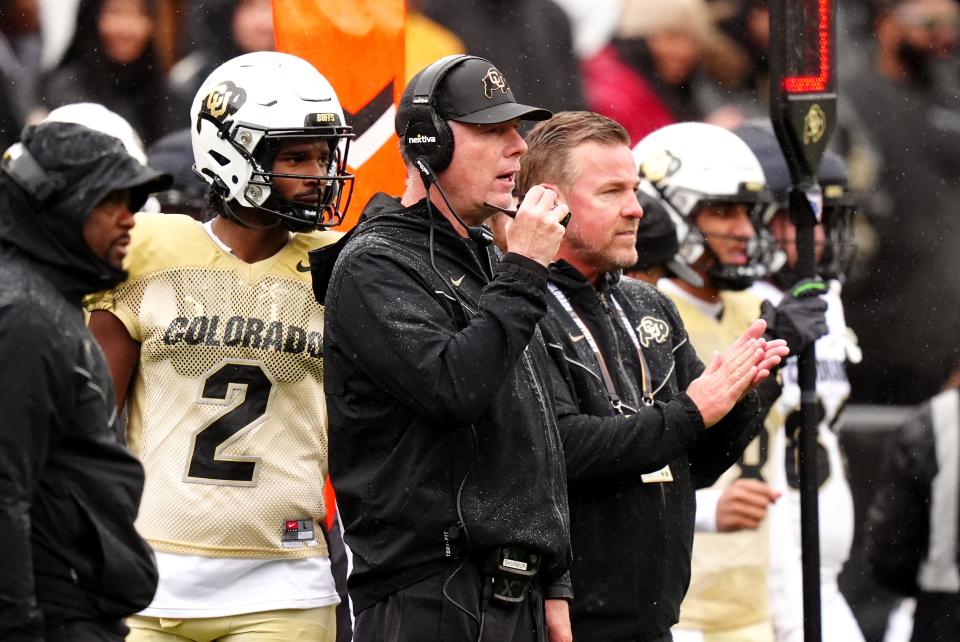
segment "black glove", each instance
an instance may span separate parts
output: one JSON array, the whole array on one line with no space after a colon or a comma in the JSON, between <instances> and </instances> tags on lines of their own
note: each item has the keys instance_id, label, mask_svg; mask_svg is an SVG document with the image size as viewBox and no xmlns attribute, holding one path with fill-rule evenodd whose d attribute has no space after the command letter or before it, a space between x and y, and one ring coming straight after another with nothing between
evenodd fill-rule
<instances>
[{"instance_id":1,"label":"black glove","mask_svg":"<svg viewBox=\"0 0 960 642\"><path fill-rule=\"evenodd\" d=\"M828 332L825 315L827 308L827 302L818 296L828 291L826 284L818 280L808 279L798 283L786 293L779 305L775 307L766 299L761 305L760 315L767 323L766 337L786 340L792 356L797 354Z\"/></svg>"}]
</instances>

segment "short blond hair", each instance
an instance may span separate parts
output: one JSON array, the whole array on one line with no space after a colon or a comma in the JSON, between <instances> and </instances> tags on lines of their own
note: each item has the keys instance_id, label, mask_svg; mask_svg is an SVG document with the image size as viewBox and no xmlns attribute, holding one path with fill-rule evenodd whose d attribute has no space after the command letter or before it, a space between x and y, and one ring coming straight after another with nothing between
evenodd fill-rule
<instances>
[{"instance_id":1,"label":"short blond hair","mask_svg":"<svg viewBox=\"0 0 960 642\"><path fill-rule=\"evenodd\" d=\"M518 196L526 193L530 187L542 183L553 183L563 188L569 187L576 176L577 169L571 159L571 150L586 142L594 142L609 145L630 145L629 134L618 122L594 112L581 111L559 112L551 118L538 124L527 136L526 141L529 149L522 157L520 163L521 167L517 178L516 187Z\"/></svg>"}]
</instances>

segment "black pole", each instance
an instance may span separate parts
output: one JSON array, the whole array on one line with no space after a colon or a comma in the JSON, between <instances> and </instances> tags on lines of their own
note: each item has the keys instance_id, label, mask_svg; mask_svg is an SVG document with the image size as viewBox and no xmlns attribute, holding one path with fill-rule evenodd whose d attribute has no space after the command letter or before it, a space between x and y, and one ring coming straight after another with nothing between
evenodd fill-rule
<instances>
[{"instance_id":1,"label":"black pole","mask_svg":"<svg viewBox=\"0 0 960 642\"><path fill-rule=\"evenodd\" d=\"M804 642L821 642L820 550L818 501L819 497L817 460L818 404L816 389L816 367L815 346L811 343L798 356L798 381L801 392L800 412L801 424L798 440L801 524L804 630ZM798 260L797 273L800 279L816 277L814 229L817 220L804 189L800 186L795 186L790 190L789 199L791 217L796 227L796 239Z\"/></svg>"},{"instance_id":2,"label":"black pole","mask_svg":"<svg viewBox=\"0 0 960 642\"><path fill-rule=\"evenodd\" d=\"M820 208L817 175L821 159L835 125L837 96L835 30L836 0L770 0L770 94L771 120L790 170L793 186L789 194L790 214L797 231L797 274L800 279L816 277L814 229L818 221ZM801 425L797 446L799 460L804 630L804 642L822 642L821 621L820 568L817 461L818 403L817 399L815 347L811 345L798 355L798 376L801 395Z\"/></svg>"}]
</instances>

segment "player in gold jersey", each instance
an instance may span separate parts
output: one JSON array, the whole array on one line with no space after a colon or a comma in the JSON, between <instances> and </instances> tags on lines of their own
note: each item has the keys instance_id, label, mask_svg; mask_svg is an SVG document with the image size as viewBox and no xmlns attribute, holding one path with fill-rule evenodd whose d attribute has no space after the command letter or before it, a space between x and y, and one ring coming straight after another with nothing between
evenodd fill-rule
<instances>
[{"instance_id":1,"label":"player in gold jersey","mask_svg":"<svg viewBox=\"0 0 960 642\"><path fill-rule=\"evenodd\" d=\"M326 416L321 355L323 311L312 293L307 252L335 241L337 233L316 230L341 222L340 202L353 179L346 172L347 143L352 136L332 87L310 64L286 53L259 52L230 60L208 76L193 102L191 131L196 171L209 185L207 224L180 215L138 214L127 263L129 281L90 300L90 326L107 354L120 406L127 405L129 441L146 468L146 485L137 526L156 553L161 582L151 605L129 621L132 642L217 639L334 641L337 597L322 527L326 516L322 490L327 468Z\"/></svg>"}]
</instances>

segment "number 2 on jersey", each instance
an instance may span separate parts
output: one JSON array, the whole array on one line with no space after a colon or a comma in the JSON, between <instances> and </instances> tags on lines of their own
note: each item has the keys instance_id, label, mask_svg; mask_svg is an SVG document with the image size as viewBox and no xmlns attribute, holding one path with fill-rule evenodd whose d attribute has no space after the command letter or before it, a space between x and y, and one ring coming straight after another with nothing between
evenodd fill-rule
<instances>
[{"instance_id":1,"label":"number 2 on jersey","mask_svg":"<svg viewBox=\"0 0 960 642\"><path fill-rule=\"evenodd\" d=\"M194 434L190 460L185 481L196 483L220 485L255 485L256 469L261 458L250 456L228 456L221 454L224 447L257 424L264 418L273 383L260 364L251 362L227 362L211 373L204 382L198 403L232 407Z\"/></svg>"}]
</instances>

